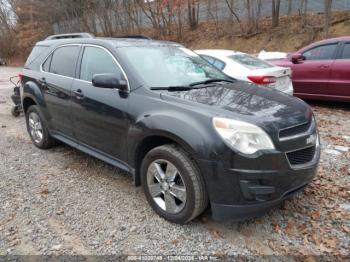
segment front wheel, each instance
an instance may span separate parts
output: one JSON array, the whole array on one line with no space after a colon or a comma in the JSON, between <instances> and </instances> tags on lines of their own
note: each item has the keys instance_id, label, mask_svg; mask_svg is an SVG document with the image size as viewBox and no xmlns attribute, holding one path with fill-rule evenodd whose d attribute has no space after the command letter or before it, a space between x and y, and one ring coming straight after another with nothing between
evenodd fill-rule
<instances>
[{"instance_id":1,"label":"front wheel","mask_svg":"<svg viewBox=\"0 0 350 262\"><path fill-rule=\"evenodd\" d=\"M186 153L182 149L175 145L164 145L151 150L144 158L141 168L142 184L145 195L149 203L156 213L168 220L175 223L182 224L189 222L202 213L207 206L208 202L208 198L203 179L198 169L195 164Z\"/></svg>"}]
</instances>

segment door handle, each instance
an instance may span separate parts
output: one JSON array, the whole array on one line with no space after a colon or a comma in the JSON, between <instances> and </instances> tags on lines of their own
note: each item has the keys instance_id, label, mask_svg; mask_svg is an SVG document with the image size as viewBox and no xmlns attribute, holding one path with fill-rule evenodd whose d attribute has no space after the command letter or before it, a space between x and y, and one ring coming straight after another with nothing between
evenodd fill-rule
<instances>
[{"instance_id":1,"label":"door handle","mask_svg":"<svg viewBox=\"0 0 350 262\"><path fill-rule=\"evenodd\" d=\"M84 97L84 95L81 89L79 89L73 92L74 93L76 98L79 99L83 99Z\"/></svg>"},{"instance_id":2,"label":"door handle","mask_svg":"<svg viewBox=\"0 0 350 262\"><path fill-rule=\"evenodd\" d=\"M327 69L331 66L327 65L320 65L319 68L323 69Z\"/></svg>"}]
</instances>

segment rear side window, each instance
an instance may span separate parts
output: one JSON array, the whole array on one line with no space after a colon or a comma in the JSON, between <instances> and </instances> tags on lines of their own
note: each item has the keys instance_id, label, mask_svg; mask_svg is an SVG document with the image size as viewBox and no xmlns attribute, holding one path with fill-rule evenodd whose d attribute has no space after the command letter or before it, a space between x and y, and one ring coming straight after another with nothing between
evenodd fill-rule
<instances>
[{"instance_id":1,"label":"rear side window","mask_svg":"<svg viewBox=\"0 0 350 262\"><path fill-rule=\"evenodd\" d=\"M237 54L227 57L229 58L235 62L240 64L249 69L255 70L257 69L261 69L270 68L274 66L258 58L245 54Z\"/></svg>"},{"instance_id":2,"label":"rear side window","mask_svg":"<svg viewBox=\"0 0 350 262\"><path fill-rule=\"evenodd\" d=\"M341 59L350 59L350 43L346 43L344 46L343 53L342 51Z\"/></svg>"},{"instance_id":3,"label":"rear side window","mask_svg":"<svg viewBox=\"0 0 350 262\"><path fill-rule=\"evenodd\" d=\"M326 45L318 46L307 51L303 54L307 61L308 60L330 60L334 58L335 51L338 45L339 44L328 44L330 45Z\"/></svg>"},{"instance_id":4,"label":"rear side window","mask_svg":"<svg viewBox=\"0 0 350 262\"><path fill-rule=\"evenodd\" d=\"M25 68L29 68L32 63L38 58L39 58L42 53L49 47L45 46L40 46L38 45L34 47L32 51L28 57L26 62L25 64Z\"/></svg>"},{"instance_id":5,"label":"rear side window","mask_svg":"<svg viewBox=\"0 0 350 262\"><path fill-rule=\"evenodd\" d=\"M111 55L104 50L100 48L94 47L85 47L82 60L81 67L80 79L91 82L94 74L101 74L110 73L116 75L120 79L122 79L122 72L121 70L114 60Z\"/></svg>"},{"instance_id":6,"label":"rear side window","mask_svg":"<svg viewBox=\"0 0 350 262\"><path fill-rule=\"evenodd\" d=\"M69 77L74 77L75 75L76 64L79 52L79 46L65 46L57 49L54 52L51 59L50 72L56 74ZM46 67L46 63L45 61L45 65Z\"/></svg>"}]
</instances>

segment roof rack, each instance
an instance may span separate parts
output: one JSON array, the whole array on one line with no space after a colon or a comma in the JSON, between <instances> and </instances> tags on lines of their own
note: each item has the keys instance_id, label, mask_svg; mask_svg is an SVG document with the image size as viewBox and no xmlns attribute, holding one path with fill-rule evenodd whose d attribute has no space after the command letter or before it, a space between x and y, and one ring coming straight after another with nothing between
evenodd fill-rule
<instances>
[{"instance_id":1,"label":"roof rack","mask_svg":"<svg viewBox=\"0 0 350 262\"><path fill-rule=\"evenodd\" d=\"M88 33L71 33L67 34L62 34L52 35L46 38L45 40L55 40L60 39L77 38L94 38L94 36L92 34Z\"/></svg>"},{"instance_id":2,"label":"roof rack","mask_svg":"<svg viewBox=\"0 0 350 262\"><path fill-rule=\"evenodd\" d=\"M146 36L140 35L128 35L124 36L117 36L117 38L126 38L141 39L146 39L151 40L151 38Z\"/></svg>"}]
</instances>

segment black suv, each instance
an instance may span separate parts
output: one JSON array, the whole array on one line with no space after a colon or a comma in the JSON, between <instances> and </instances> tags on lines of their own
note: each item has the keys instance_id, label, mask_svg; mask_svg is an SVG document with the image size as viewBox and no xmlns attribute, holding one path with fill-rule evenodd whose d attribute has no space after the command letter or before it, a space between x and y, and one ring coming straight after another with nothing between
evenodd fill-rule
<instances>
[{"instance_id":1,"label":"black suv","mask_svg":"<svg viewBox=\"0 0 350 262\"><path fill-rule=\"evenodd\" d=\"M49 148L58 140L132 174L136 186L142 186L148 202L159 215L175 223L188 223L210 206L214 218L239 220L259 215L305 187L315 176L320 154L319 138L315 119L309 106L301 100L274 90L234 80L226 76L190 50L177 43L138 38L96 38L84 35L80 38L75 35L52 37L36 44L23 69L21 96L29 134L34 144L41 149Z\"/></svg>"}]
</instances>

